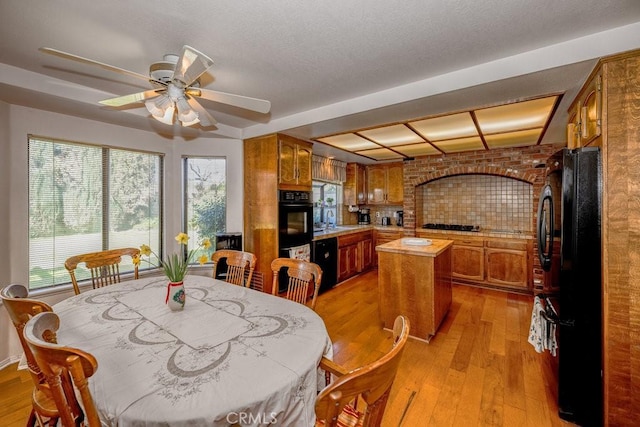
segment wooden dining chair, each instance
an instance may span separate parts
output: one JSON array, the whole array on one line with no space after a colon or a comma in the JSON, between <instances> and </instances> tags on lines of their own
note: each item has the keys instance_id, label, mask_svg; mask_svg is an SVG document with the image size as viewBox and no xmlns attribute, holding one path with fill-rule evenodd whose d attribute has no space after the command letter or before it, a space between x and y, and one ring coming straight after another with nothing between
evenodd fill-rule
<instances>
[{"instance_id":1,"label":"wooden dining chair","mask_svg":"<svg viewBox=\"0 0 640 427\"><path fill-rule=\"evenodd\" d=\"M325 426L329 427L346 426L380 427L389 396L390 391L394 381L405 345L408 339L410 326L408 318L401 315L395 319L393 331L393 344L391 350L375 362L347 372L343 367L323 357L319 366L339 378L327 386L318 394L315 406L316 420L316 426ZM358 399L362 399L366 405L363 413L357 409Z\"/></svg>"},{"instance_id":2,"label":"wooden dining chair","mask_svg":"<svg viewBox=\"0 0 640 427\"><path fill-rule=\"evenodd\" d=\"M52 312L44 312L35 316L26 323L24 330L24 337L34 356L48 384L63 426L72 426L87 425L91 427L100 427L101 423L89 388L88 379L97 371L98 363L94 356L79 349L68 347L58 344L56 338L60 323L58 316ZM81 395L79 402L75 390Z\"/></svg>"},{"instance_id":3,"label":"wooden dining chair","mask_svg":"<svg viewBox=\"0 0 640 427\"><path fill-rule=\"evenodd\" d=\"M279 288L280 280L287 280L286 292L281 295L286 298L304 304L311 298L310 308L315 309L316 301L320 286L322 277L322 270L317 264L307 261L289 258L276 258L271 262L271 267L273 274L272 295L280 295Z\"/></svg>"},{"instance_id":4,"label":"wooden dining chair","mask_svg":"<svg viewBox=\"0 0 640 427\"><path fill-rule=\"evenodd\" d=\"M82 254L68 258L65 263L65 267L70 274L75 294L79 294L80 292L75 273L78 264L84 263L86 268L90 270L93 289L121 282L119 265L122 260L122 256L130 256L134 262L134 279L138 279L138 263L134 261L140 259L140 250L137 248L121 248Z\"/></svg>"},{"instance_id":5,"label":"wooden dining chair","mask_svg":"<svg viewBox=\"0 0 640 427\"><path fill-rule=\"evenodd\" d=\"M0 297L18 334L32 379L34 386L32 394L32 407L27 426L45 425L45 419L52 426L57 423L58 412L43 374L38 366L34 356L25 339L23 333L24 325L34 316L43 312L51 312L52 308L44 302L28 298L28 291L26 287L16 284L11 284L0 290Z\"/></svg>"},{"instance_id":6,"label":"wooden dining chair","mask_svg":"<svg viewBox=\"0 0 640 427\"><path fill-rule=\"evenodd\" d=\"M213 264L213 278L216 278L217 270L220 264L220 260L225 259L227 267L226 275L224 280L229 283L246 287L249 287L252 279L257 259L253 253L234 250L222 249L213 253L211 257Z\"/></svg>"}]
</instances>

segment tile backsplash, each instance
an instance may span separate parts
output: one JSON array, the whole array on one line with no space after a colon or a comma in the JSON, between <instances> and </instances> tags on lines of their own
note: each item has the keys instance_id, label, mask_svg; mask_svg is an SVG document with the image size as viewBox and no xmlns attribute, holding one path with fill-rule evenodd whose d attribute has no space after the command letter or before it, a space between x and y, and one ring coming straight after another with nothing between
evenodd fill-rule
<instances>
[{"instance_id":1,"label":"tile backsplash","mask_svg":"<svg viewBox=\"0 0 640 427\"><path fill-rule=\"evenodd\" d=\"M423 215L422 224L429 223L459 224L468 225L479 225L481 230L501 232L514 232L531 234L533 209L533 186L526 182L511 178L493 175L474 174L447 177L433 181L416 188L417 192L422 190L422 209Z\"/></svg>"}]
</instances>

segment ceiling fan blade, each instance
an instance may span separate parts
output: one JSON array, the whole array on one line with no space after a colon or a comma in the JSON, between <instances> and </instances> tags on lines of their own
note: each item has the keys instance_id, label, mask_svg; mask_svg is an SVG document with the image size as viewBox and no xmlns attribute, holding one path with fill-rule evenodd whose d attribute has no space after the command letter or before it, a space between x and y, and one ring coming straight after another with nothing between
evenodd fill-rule
<instances>
[{"instance_id":1,"label":"ceiling fan blade","mask_svg":"<svg viewBox=\"0 0 640 427\"><path fill-rule=\"evenodd\" d=\"M192 96L200 96L201 98L216 102L234 106L262 113L267 113L270 111L271 105L270 101L248 97L200 88L197 89L193 88L188 88L187 93Z\"/></svg>"},{"instance_id":2,"label":"ceiling fan blade","mask_svg":"<svg viewBox=\"0 0 640 427\"><path fill-rule=\"evenodd\" d=\"M187 101L193 110L195 110L198 114L198 116L201 126L206 127L215 125L217 122L208 112L205 108L192 97L186 97Z\"/></svg>"},{"instance_id":3,"label":"ceiling fan blade","mask_svg":"<svg viewBox=\"0 0 640 427\"><path fill-rule=\"evenodd\" d=\"M158 89L156 90L151 90L108 99L99 101L101 104L113 107L118 107L130 104L143 102L147 99L155 97L166 91L165 89Z\"/></svg>"},{"instance_id":4,"label":"ceiling fan blade","mask_svg":"<svg viewBox=\"0 0 640 427\"><path fill-rule=\"evenodd\" d=\"M204 73L207 69L213 65L213 60L204 54L189 46L185 45L179 58L173 75L173 79L182 82L185 87L190 85Z\"/></svg>"},{"instance_id":5,"label":"ceiling fan blade","mask_svg":"<svg viewBox=\"0 0 640 427\"><path fill-rule=\"evenodd\" d=\"M109 71L113 71L122 74L142 79L148 82L150 81L166 86L165 82L157 81L147 76L131 71L107 64L62 51L56 49L45 47L38 48L41 52L82 63L97 66Z\"/></svg>"}]
</instances>

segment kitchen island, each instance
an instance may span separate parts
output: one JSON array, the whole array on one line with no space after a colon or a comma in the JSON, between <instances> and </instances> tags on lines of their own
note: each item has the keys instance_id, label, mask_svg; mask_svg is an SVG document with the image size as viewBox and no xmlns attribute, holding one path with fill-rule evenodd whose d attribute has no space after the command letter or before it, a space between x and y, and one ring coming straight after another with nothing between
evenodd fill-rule
<instances>
[{"instance_id":1,"label":"kitchen island","mask_svg":"<svg viewBox=\"0 0 640 427\"><path fill-rule=\"evenodd\" d=\"M453 241L447 240L410 238L401 238L375 247L379 261L378 271L379 283L379 298L380 316L386 329L392 329L394 320L400 314L407 316L411 322L410 335L415 338L429 342L435 334L448 311L452 301L451 284L451 248Z\"/></svg>"}]
</instances>

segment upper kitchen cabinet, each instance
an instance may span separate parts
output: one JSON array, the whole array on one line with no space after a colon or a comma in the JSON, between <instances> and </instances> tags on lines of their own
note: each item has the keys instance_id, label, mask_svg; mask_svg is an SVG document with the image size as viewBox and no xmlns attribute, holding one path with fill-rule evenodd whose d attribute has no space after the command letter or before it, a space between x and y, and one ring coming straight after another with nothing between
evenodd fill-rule
<instances>
[{"instance_id":1,"label":"upper kitchen cabinet","mask_svg":"<svg viewBox=\"0 0 640 427\"><path fill-rule=\"evenodd\" d=\"M367 204L403 205L404 188L403 185L403 166L401 162L396 163L389 163L385 164L368 166L366 170L367 180L367 193L368 195Z\"/></svg>"},{"instance_id":2,"label":"upper kitchen cabinet","mask_svg":"<svg viewBox=\"0 0 640 427\"><path fill-rule=\"evenodd\" d=\"M589 145L601 145L602 123L602 97L603 77L601 68L597 68L587 81L574 102L568 110L569 116L569 120L567 130L567 136L568 148L577 148Z\"/></svg>"},{"instance_id":3,"label":"upper kitchen cabinet","mask_svg":"<svg viewBox=\"0 0 640 427\"><path fill-rule=\"evenodd\" d=\"M346 180L343 186L343 194L344 192L343 203L346 205L359 205L367 203L366 182L366 169L363 165L355 163L348 163L346 167Z\"/></svg>"},{"instance_id":4,"label":"upper kitchen cabinet","mask_svg":"<svg viewBox=\"0 0 640 427\"><path fill-rule=\"evenodd\" d=\"M312 143L304 141L285 135L278 135L279 147L279 188L287 190L297 190L310 191L312 187Z\"/></svg>"},{"instance_id":5,"label":"upper kitchen cabinet","mask_svg":"<svg viewBox=\"0 0 640 427\"><path fill-rule=\"evenodd\" d=\"M574 103L568 111L567 139L567 148L572 149L577 148L581 146L580 136L581 132L580 128L581 124L579 111L579 104Z\"/></svg>"}]
</instances>

